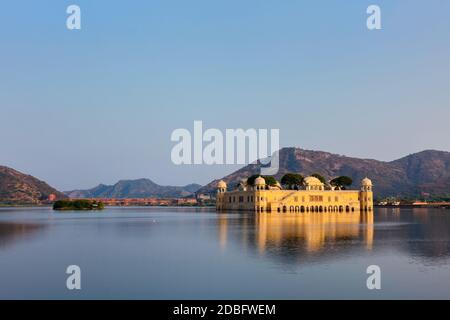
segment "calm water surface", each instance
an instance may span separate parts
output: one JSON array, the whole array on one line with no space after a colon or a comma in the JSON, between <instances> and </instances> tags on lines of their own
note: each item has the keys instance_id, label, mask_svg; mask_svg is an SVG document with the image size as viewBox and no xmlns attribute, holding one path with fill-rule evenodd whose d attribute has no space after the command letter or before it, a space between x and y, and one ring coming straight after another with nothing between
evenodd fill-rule
<instances>
[{"instance_id":1,"label":"calm water surface","mask_svg":"<svg viewBox=\"0 0 450 320\"><path fill-rule=\"evenodd\" d=\"M28 298L49 299L245 299L352 299L356 298L381 299L427 298L450 299L450 210L436 209L377 209L374 214L345 213L337 214L316 213L290 214L218 214L210 210L169 208L109 208L100 213L56 213L47 208L15 209L1 208L0 213L0 299ZM75 292L66 289L66 267L74 264L80 266L82 271L82 290ZM366 286L366 270L369 265L379 265L382 270L382 291L369 291Z\"/></svg>"}]
</instances>

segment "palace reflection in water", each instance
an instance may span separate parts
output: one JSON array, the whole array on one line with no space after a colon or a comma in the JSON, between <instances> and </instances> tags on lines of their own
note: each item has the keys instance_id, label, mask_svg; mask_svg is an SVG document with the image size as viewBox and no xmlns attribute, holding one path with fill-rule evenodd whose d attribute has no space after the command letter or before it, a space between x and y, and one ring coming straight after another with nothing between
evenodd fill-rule
<instances>
[{"instance_id":1,"label":"palace reflection in water","mask_svg":"<svg viewBox=\"0 0 450 320\"><path fill-rule=\"evenodd\" d=\"M354 212L352 213L329 214L327 213L313 213L259 214L251 215L242 221L243 227L241 236L243 241L253 243L260 253L264 253L267 249L276 248L292 252L295 251L302 251L306 253L320 252L321 250L334 245L338 245L340 241L345 242L357 241L363 243L366 249L371 250L373 246L374 236L374 214L371 212ZM226 248L229 237L228 234L229 223L233 221L228 214L221 214L218 219L219 227L219 237L222 248Z\"/></svg>"},{"instance_id":2,"label":"palace reflection in water","mask_svg":"<svg viewBox=\"0 0 450 320\"><path fill-rule=\"evenodd\" d=\"M341 240L347 241L350 239L362 239L368 249L372 248L373 242L373 213L346 213L333 215L320 213L307 213L303 215L256 215L257 235L257 242L259 250L263 253L268 245L281 246L287 243L294 245L303 245L306 251L311 252L315 252L321 250L326 244L330 245ZM366 228L360 228L361 223L366 224Z\"/></svg>"},{"instance_id":3,"label":"palace reflection in water","mask_svg":"<svg viewBox=\"0 0 450 320\"><path fill-rule=\"evenodd\" d=\"M369 253L373 250L394 249L406 252L414 259L424 261L447 260L450 255L450 215L447 210L380 208L375 213L367 212L342 213L338 214L316 213L258 214L250 215L234 214L236 218L231 214L219 214L218 221L218 235L221 248L225 249L231 242L237 242L243 247L255 249L258 254L268 254L294 263L299 258L305 258L314 256L324 258L355 254L363 252ZM239 232L236 232L236 225L240 225Z\"/></svg>"}]
</instances>

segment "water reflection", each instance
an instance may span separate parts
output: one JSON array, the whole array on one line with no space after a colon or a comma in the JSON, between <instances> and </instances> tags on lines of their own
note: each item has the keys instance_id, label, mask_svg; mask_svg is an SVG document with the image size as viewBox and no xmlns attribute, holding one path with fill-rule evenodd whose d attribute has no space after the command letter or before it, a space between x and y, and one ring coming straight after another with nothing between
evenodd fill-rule
<instances>
[{"instance_id":1,"label":"water reflection","mask_svg":"<svg viewBox=\"0 0 450 320\"><path fill-rule=\"evenodd\" d=\"M412 252L421 254L422 256L437 259L448 258L450 255L450 215L447 210L442 210L436 214L432 215L428 214L427 209L413 209L412 212L414 221L416 222L409 235L417 239L421 239L423 241L412 242L408 241L408 250Z\"/></svg>"},{"instance_id":2,"label":"water reflection","mask_svg":"<svg viewBox=\"0 0 450 320\"><path fill-rule=\"evenodd\" d=\"M248 215L238 219L229 214L218 215L218 235L221 249L227 248L228 241L238 241L242 248L253 247L259 255L268 255L292 262L309 256L334 257L341 249L348 250L360 250L371 251L374 245L374 213L352 213L330 214L326 213L278 214L264 214Z\"/></svg>"},{"instance_id":3,"label":"water reflection","mask_svg":"<svg viewBox=\"0 0 450 320\"><path fill-rule=\"evenodd\" d=\"M312 257L333 258L358 254L365 252L389 250L398 250L406 253L415 260L426 261L434 264L438 259L445 263L450 257L450 214L444 210L440 211L427 209L378 209L375 213L352 213L332 214L324 213L280 214L261 214L244 216L240 219L235 218L230 214L219 215L218 222L218 236L221 249L225 249L230 241L237 242L242 248L253 247L258 254L280 258L294 262L300 258L304 260Z\"/></svg>"},{"instance_id":4,"label":"water reflection","mask_svg":"<svg viewBox=\"0 0 450 320\"><path fill-rule=\"evenodd\" d=\"M0 250L19 241L27 240L31 236L36 234L44 229L44 225L40 224L14 223L8 223L0 222Z\"/></svg>"},{"instance_id":5,"label":"water reflection","mask_svg":"<svg viewBox=\"0 0 450 320\"><path fill-rule=\"evenodd\" d=\"M57 214L48 209L19 209L0 213L0 298L72 298L72 293L64 289L64 270L68 264L79 263L88 271L89 290L82 290L82 298L149 298L164 299L215 298L261 299L270 298L372 298L365 285L367 265L377 264L386 269L390 279L386 281L380 298L448 298L450 283L450 211L434 209L378 209L373 213L319 213L275 214L217 213L213 210L158 208L108 208L100 213L71 213ZM33 265L33 270L27 272L19 267ZM105 287L105 283L113 283L115 288Z\"/></svg>"},{"instance_id":6,"label":"water reflection","mask_svg":"<svg viewBox=\"0 0 450 320\"><path fill-rule=\"evenodd\" d=\"M260 252L264 252L268 246L287 247L291 246L302 247L308 252L315 252L319 251L325 247L335 244L340 241L348 241L354 239L361 239L365 244L367 248L371 249L373 245L373 214L347 213L330 215L325 213L304 213L306 214L280 215L276 215L268 214L256 216L257 234L256 242ZM360 229L361 223L366 224L366 228Z\"/></svg>"},{"instance_id":7,"label":"water reflection","mask_svg":"<svg viewBox=\"0 0 450 320\"><path fill-rule=\"evenodd\" d=\"M450 258L450 214L449 210L439 209L416 208L410 209L392 209L380 208L376 220L379 225L377 234L377 238L379 242L378 246L385 245L394 245L408 252L413 259L427 260L434 263L438 260L445 260Z\"/></svg>"}]
</instances>

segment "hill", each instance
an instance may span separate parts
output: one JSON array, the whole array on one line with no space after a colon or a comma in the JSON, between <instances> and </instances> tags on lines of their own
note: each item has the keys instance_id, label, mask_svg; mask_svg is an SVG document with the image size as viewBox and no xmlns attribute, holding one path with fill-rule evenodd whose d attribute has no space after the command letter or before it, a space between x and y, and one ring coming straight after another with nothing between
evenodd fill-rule
<instances>
[{"instance_id":1,"label":"hill","mask_svg":"<svg viewBox=\"0 0 450 320\"><path fill-rule=\"evenodd\" d=\"M8 167L0 166L0 203L13 204L38 204L44 201L46 201L51 194L55 195L57 199L63 199L67 197L62 193L53 188L46 183L30 175L27 175Z\"/></svg>"},{"instance_id":2,"label":"hill","mask_svg":"<svg viewBox=\"0 0 450 320\"><path fill-rule=\"evenodd\" d=\"M91 189L85 190L80 190L66 191L65 194L71 198L148 198L152 197L161 198L178 198L191 196L202 186L194 184L181 187L177 186L161 186L148 179L138 179L136 180L122 180L113 185L107 185L101 184Z\"/></svg>"},{"instance_id":3,"label":"hill","mask_svg":"<svg viewBox=\"0 0 450 320\"><path fill-rule=\"evenodd\" d=\"M317 172L329 179L342 175L351 176L357 185L352 187L358 187L357 183L366 176L371 178L374 184L374 188L377 198L382 198L390 196L413 198L417 197L450 198L450 152L428 150L413 154L391 162L387 162L370 159L361 159L319 151L304 150L297 148L283 148L280 152L280 171L275 177L279 180L286 172L296 172L305 176ZM235 184L241 179L259 173L260 164L251 164L223 178L231 186ZM213 192L219 179L213 181L199 190L199 194Z\"/></svg>"}]
</instances>

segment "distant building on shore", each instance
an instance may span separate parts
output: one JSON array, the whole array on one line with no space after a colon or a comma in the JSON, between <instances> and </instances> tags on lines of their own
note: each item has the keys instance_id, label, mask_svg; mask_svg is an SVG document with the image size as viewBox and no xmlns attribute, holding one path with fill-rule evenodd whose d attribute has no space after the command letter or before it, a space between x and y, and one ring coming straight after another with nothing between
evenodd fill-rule
<instances>
[{"instance_id":1,"label":"distant building on shore","mask_svg":"<svg viewBox=\"0 0 450 320\"><path fill-rule=\"evenodd\" d=\"M361 181L361 186L360 190L336 190L333 188L326 190L324 185L320 180L315 177L305 177L304 182L305 186L303 190L284 190L279 184L275 186L267 186L264 178L258 177L252 186L247 185L244 183L239 184L237 189L232 191L227 191L227 185L223 180L218 183L216 200L216 209L219 211L244 211L276 213L297 212L344 212L367 211L369 212L373 210L373 200L372 181L366 178Z\"/></svg>"}]
</instances>

